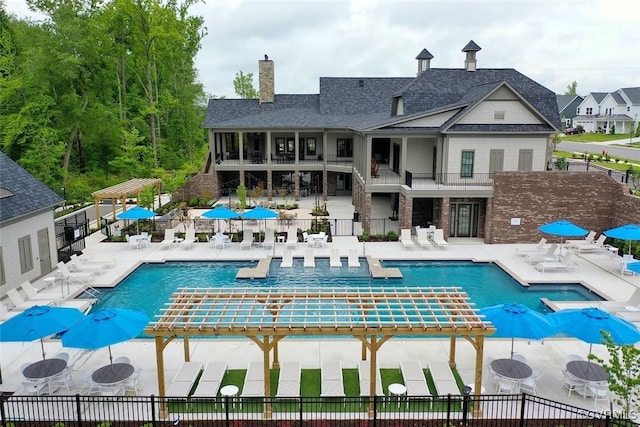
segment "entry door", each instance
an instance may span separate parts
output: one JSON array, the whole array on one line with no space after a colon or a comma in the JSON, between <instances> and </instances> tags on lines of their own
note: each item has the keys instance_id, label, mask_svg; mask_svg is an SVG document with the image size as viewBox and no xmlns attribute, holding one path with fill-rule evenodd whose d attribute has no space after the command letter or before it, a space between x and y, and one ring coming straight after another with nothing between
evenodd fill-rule
<instances>
[{"instance_id":1,"label":"entry door","mask_svg":"<svg viewBox=\"0 0 640 427\"><path fill-rule=\"evenodd\" d=\"M400 152L400 148L398 144L393 144L393 154L392 169L395 173L399 173L399 168Z\"/></svg>"},{"instance_id":2,"label":"entry door","mask_svg":"<svg viewBox=\"0 0 640 427\"><path fill-rule=\"evenodd\" d=\"M51 270L51 261L48 229L44 228L37 232L38 244L39 257L40 265L40 274L43 275L48 274Z\"/></svg>"},{"instance_id":3,"label":"entry door","mask_svg":"<svg viewBox=\"0 0 640 427\"><path fill-rule=\"evenodd\" d=\"M472 203L460 203L451 205L451 218L450 237L477 237L477 231L478 213L479 205Z\"/></svg>"}]
</instances>

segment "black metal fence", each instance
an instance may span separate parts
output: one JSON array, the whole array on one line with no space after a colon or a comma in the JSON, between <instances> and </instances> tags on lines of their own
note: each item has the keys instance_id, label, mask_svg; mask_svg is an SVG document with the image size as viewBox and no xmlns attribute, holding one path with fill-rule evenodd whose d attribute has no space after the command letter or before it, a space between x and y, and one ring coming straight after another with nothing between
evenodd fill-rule
<instances>
[{"instance_id":1,"label":"black metal fence","mask_svg":"<svg viewBox=\"0 0 640 427\"><path fill-rule=\"evenodd\" d=\"M86 210L82 210L73 214L66 216L55 221L56 245L58 256L58 260L67 262L71 254L82 251L85 247L85 239L90 233L89 221L86 214Z\"/></svg>"},{"instance_id":2,"label":"black metal fence","mask_svg":"<svg viewBox=\"0 0 640 427\"><path fill-rule=\"evenodd\" d=\"M547 166L547 170L559 170L559 166L563 170L575 172L594 171L605 173L617 182L628 184L631 189L638 189L638 184L634 179L630 170L621 171L607 168L591 162L587 161L574 160L574 161L569 160L564 162L558 163L555 161L548 162Z\"/></svg>"},{"instance_id":3,"label":"black metal fence","mask_svg":"<svg viewBox=\"0 0 640 427\"><path fill-rule=\"evenodd\" d=\"M0 396L1 427L17 427L37 425L115 426L183 426L187 427L214 426L353 426L361 427L390 426L531 426L541 427L574 426L594 427L617 426L631 426L636 414L613 413L609 410L589 410L534 396L524 395L509 395L454 396L398 398L376 397L319 398L305 397L287 399L267 398L162 398L151 396L112 397L92 396Z\"/></svg>"},{"instance_id":4,"label":"black metal fence","mask_svg":"<svg viewBox=\"0 0 640 427\"><path fill-rule=\"evenodd\" d=\"M474 173L470 176L464 176L459 173L413 173L407 170L405 173L405 184L413 189L424 190L435 190L448 188L465 189L491 187L493 184L494 173Z\"/></svg>"}]
</instances>

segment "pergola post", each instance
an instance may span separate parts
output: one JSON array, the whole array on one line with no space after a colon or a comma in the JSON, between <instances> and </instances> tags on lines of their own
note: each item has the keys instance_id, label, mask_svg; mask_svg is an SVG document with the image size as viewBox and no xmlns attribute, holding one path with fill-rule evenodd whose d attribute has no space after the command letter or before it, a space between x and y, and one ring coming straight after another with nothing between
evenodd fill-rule
<instances>
[{"instance_id":1,"label":"pergola post","mask_svg":"<svg viewBox=\"0 0 640 427\"><path fill-rule=\"evenodd\" d=\"M473 416L476 418L482 418L482 409L480 403L480 396L482 387L483 361L483 357L484 335L477 335L476 338L477 347L476 348L475 372L474 391L474 397Z\"/></svg>"},{"instance_id":2,"label":"pergola post","mask_svg":"<svg viewBox=\"0 0 640 427\"><path fill-rule=\"evenodd\" d=\"M370 351L370 359L369 363L370 373L369 372L370 377L369 392L370 399L369 414L369 418L373 419L375 412L375 405L377 374L377 352L378 348L377 343L377 338L376 334L371 336Z\"/></svg>"},{"instance_id":3,"label":"pergola post","mask_svg":"<svg viewBox=\"0 0 640 427\"><path fill-rule=\"evenodd\" d=\"M457 340L455 335L451 335L450 338L450 347L449 366L452 368L456 368L456 355L455 357L456 351L456 342Z\"/></svg>"},{"instance_id":4,"label":"pergola post","mask_svg":"<svg viewBox=\"0 0 640 427\"><path fill-rule=\"evenodd\" d=\"M156 336L155 339L156 351L157 369L158 385L160 400L160 416L165 419L168 415L168 409L166 404L166 400L164 399L166 391L164 371L164 361L163 357L164 345L162 336Z\"/></svg>"},{"instance_id":5,"label":"pergola post","mask_svg":"<svg viewBox=\"0 0 640 427\"><path fill-rule=\"evenodd\" d=\"M99 230L100 226L100 215L99 204L99 200L98 198L94 196L94 202L96 214L96 226Z\"/></svg>"},{"instance_id":6,"label":"pergola post","mask_svg":"<svg viewBox=\"0 0 640 427\"><path fill-rule=\"evenodd\" d=\"M189 336L184 336L183 339L183 347L185 363L186 362L190 361L190 347Z\"/></svg>"},{"instance_id":7,"label":"pergola post","mask_svg":"<svg viewBox=\"0 0 640 427\"><path fill-rule=\"evenodd\" d=\"M266 334L263 338L264 342L263 347L264 382L265 388L265 397L268 399L265 403L264 412L264 416L266 419L270 419L272 414L270 401L269 401L271 385L270 387L270 343L269 345L270 336Z\"/></svg>"}]
</instances>

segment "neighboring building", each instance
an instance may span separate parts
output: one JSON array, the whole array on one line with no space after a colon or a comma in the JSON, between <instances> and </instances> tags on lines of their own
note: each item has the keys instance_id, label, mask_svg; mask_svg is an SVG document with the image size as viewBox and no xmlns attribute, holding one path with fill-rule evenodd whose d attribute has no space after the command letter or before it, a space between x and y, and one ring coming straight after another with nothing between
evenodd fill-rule
<instances>
[{"instance_id":1,"label":"neighboring building","mask_svg":"<svg viewBox=\"0 0 640 427\"><path fill-rule=\"evenodd\" d=\"M614 126L616 133L630 133L635 129L640 118L640 87L632 87L630 88L621 88L614 92L593 92L586 96L582 102L578 107L576 116L573 121L574 127L579 125L583 127L586 132L600 132L609 133Z\"/></svg>"},{"instance_id":2,"label":"neighboring building","mask_svg":"<svg viewBox=\"0 0 640 427\"><path fill-rule=\"evenodd\" d=\"M57 262L54 222L54 209L64 201L57 194L40 182L3 153L0 153L0 294L9 289L18 286L25 281L37 278L50 272Z\"/></svg>"},{"instance_id":3,"label":"neighboring building","mask_svg":"<svg viewBox=\"0 0 640 427\"><path fill-rule=\"evenodd\" d=\"M384 78L370 77L332 78L320 77L320 94L278 95L275 90L273 62L266 57L259 62L260 99L210 99L204 125L209 134L210 154L203 175L208 175L206 188L212 188L213 196L218 197L243 182L250 188L261 185L269 199L277 198L282 188L299 198L318 190L323 196L350 195L366 231L371 217L371 199L384 196L398 211L399 227L434 224L445 229L445 235L461 237L483 237L488 203L492 195L494 173L502 171L545 171L551 151L553 134L561 128L556 94L513 69L483 69L477 67L476 53L481 49L472 40L462 50L465 54L464 69L430 68L433 56L424 49L418 56L418 72L416 77Z\"/></svg>"},{"instance_id":4,"label":"neighboring building","mask_svg":"<svg viewBox=\"0 0 640 427\"><path fill-rule=\"evenodd\" d=\"M577 115L577 110L584 98L578 95L556 95L559 113L563 128L573 127L573 120Z\"/></svg>"}]
</instances>

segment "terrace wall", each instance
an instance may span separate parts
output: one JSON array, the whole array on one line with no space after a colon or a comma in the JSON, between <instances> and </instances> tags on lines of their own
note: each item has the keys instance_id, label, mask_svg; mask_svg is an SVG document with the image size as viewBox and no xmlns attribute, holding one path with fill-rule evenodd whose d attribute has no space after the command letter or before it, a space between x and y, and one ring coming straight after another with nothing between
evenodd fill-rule
<instances>
[{"instance_id":1,"label":"terrace wall","mask_svg":"<svg viewBox=\"0 0 640 427\"><path fill-rule=\"evenodd\" d=\"M622 224L640 222L640 198L630 195L626 185L618 183L605 174L597 172L501 172L494 175L494 197L488 201L485 239L486 243L506 243L537 242L543 235L537 230L540 225L562 219L566 219L588 230L593 230L599 233ZM519 225L512 224L512 218L519 218ZM560 240L551 236L545 236L550 241Z\"/></svg>"}]
</instances>

